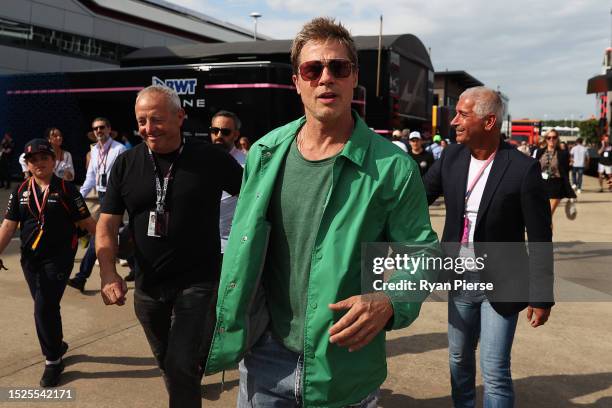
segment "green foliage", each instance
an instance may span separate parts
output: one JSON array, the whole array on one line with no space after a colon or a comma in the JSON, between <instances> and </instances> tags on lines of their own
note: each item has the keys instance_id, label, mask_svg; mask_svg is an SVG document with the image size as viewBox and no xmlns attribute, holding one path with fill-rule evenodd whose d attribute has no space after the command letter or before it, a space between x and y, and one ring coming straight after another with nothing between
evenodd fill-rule
<instances>
[{"instance_id":1,"label":"green foliage","mask_svg":"<svg viewBox=\"0 0 612 408\"><path fill-rule=\"evenodd\" d=\"M586 143L595 143L599 141L598 133L599 129L599 122L595 119L591 119L578 122L577 125L579 127L581 136L582 136Z\"/></svg>"}]
</instances>

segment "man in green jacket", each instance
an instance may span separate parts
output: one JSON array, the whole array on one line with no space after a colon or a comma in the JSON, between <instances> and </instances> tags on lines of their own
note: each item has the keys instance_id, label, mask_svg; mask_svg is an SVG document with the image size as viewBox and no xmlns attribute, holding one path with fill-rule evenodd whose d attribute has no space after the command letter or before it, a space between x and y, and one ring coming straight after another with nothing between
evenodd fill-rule
<instances>
[{"instance_id":1,"label":"man in green jacket","mask_svg":"<svg viewBox=\"0 0 612 408\"><path fill-rule=\"evenodd\" d=\"M241 361L238 407L265 406L342 407L356 404L361 407L375 407L379 388L386 378L385 329L405 328L417 318L422 300L408 301L392 293L362 296L361 273L362 244L370 242L407 242L422 245L437 245L437 238L431 227L424 189L416 163L398 148L371 131L351 108L353 89L357 84L357 52L352 38L344 27L327 18L316 18L305 25L293 42L291 57L294 70L293 81L305 107L305 116L271 132L253 146L247 158L241 191L223 264L217 309L218 320L207 365L207 373L217 372ZM421 274L395 273L392 279L417 279Z\"/></svg>"}]
</instances>

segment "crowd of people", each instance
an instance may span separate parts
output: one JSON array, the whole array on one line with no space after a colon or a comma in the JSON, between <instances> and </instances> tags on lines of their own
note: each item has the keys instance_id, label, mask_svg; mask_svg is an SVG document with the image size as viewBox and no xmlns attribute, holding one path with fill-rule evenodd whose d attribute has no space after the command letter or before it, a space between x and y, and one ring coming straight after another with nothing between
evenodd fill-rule
<instances>
[{"instance_id":1,"label":"crowd of people","mask_svg":"<svg viewBox=\"0 0 612 408\"><path fill-rule=\"evenodd\" d=\"M363 294L360 285L363 242L410 242L436 254L439 240L430 223L428 205L443 197L447 217L441 241L468 245L478 242L519 242L552 240L552 216L561 198L575 198L582 188L582 173L589 158L580 140L570 151L562 149L553 130L533 155L504 142L500 134L503 104L496 91L483 87L469 88L460 96L451 125L456 130L457 144L435 134L426 148L420 131L394 130L391 143L373 133L350 106L359 71L355 44L347 29L329 18L316 18L303 26L291 45L293 80L306 115L261 137L252 148L241 132L241 120L227 109L215 113L210 124L211 143L182 137L181 129L185 116L178 94L169 88L153 84L139 92L135 101L135 116L142 143L129 147L111 138L111 122L102 116L92 120L93 144L84 182L79 191L72 183L75 171L70 153L62 148L62 132L56 127L26 145L23 155L25 181L12 192L0 232L0 254L21 222L21 264L34 301L36 331L46 363L40 385L46 387L59 385L68 344L63 340L60 303L66 284L82 291L98 258L103 302L107 305L125 305L129 280L135 279L134 308L168 390L170 407L201 407L201 377L240 365L239 406L328 406L375 407L386 375L385 331L406 328L417 319L425 295L407 302L393 293ZM534 328L546 324L552 309L552 270L534 265L527 273L550 298L508 303L491 301L485 291L451 291L448 304L448 334L452 397L456 407L475 406L476 347L480 339L485 406L512 407L515 400L510 367L511 346L521 310ZM127 211L130 252L126 260L132 271L125 279L117 271L118 238ZM77 275L70 279L80 228L93 234ZM101 207L97 224L83 200L94 189ZM396 274L395 279L439 279L430 271ZM3 155L10 155L15 146L9 135L1 143ZM606 138L599 153L607 159L612 151ZM601 160L601 174L610 177L610 161ZM529 263L529 254L518 251L517 262ZM568 179L572 170L574 189Z\"/></svg>"},{"instance_id":2,"label":"crowd of people","mask_svg":"<svg viewBox=\"0 0 612 408\"><path fill-rule=\"evenodd\" d=\"M604 134L597 143L592 143L586 144L583 138L579 137L574 141L562 142L556 130L550 129L543 137L541 141L538 145L530 145L526 141L522 141L517 149L528 156L536 157L538 153L544 150L553 150L552 145L554 144L554 150L562 153L563 159L562 166L568 169L568 182L569 180L569 173L571 170L571 186L578 195L582 192L582 182L584 173L591 167L590 164L592 160L597 159L597 165L594 169L599 179L599 192L603 192L607 189L612 191L609 186L609 182L612 178L612 147L610 143L608 134Z\"/></svg>"}]
</instances>

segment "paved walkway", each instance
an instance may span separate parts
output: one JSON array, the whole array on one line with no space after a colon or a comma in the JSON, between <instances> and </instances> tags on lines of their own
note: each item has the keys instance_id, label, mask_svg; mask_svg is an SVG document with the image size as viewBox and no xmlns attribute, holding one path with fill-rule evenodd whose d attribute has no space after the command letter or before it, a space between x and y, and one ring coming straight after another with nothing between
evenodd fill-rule
<instances>
[{"instance_id":1,"label":"paved walkway","mask_svg":"<svg viewBox=\"0 0 612 408\"><path fill-rule=\"evenodd\" d=\"M124 307L104 307L99 294L99 281L96 269L83 294L68 287L62 303L65 339L70 344L61 388L72 388L76 402L49 404L54 407L165 407L167 399L163 384L141 329L135 318L130 295ZM518 407L562 408L567 407L612 408L612 302L562 302L556 305L549 323L542 328L531 329L522 313L518 326L513 353L513 369ZM428 301L423 307L420 318L409 328L388 334L388 356L389 376L382 388L381 406L388 408L423 407L434 408L451 406L447 354L446 323L446 303ZM9 270L0 272L0 387L37 387L43 366L34 328L32 303L19 266L18 242L15 238L2 257ZM596 179L586 177L585 190L579 197L577 221L567 221L561 207L555 216L555 242L606 242L609 250L612 246L612 193L597 193ZM203 387L203 406L208 407L235 407L238 382L237 370L226 373L225 391L221 392L219 375L206 378ZM600 288L608 288L612 279L608 261L595 273L575 282L601 295ZM431 209L432 221L437 231L441 232L444 220L444 206L436 206ZM48 403L24 404L0 402L0 407L44 406ZM0 203L6 203L6 193L1 191ZM76 270L83 252L81 248L77 257Z\"/></svg>"}]
</instances>

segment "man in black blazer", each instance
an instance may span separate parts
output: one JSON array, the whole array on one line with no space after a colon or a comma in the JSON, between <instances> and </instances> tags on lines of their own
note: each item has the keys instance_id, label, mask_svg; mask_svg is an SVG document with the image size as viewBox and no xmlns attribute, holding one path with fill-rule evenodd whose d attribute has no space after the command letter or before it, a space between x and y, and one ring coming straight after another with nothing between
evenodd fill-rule
<instances>
[{"instance_id":1,"label":"man in black blazer","mask_svg":"<svg viewBox=\"0 0 612 408\"><path fill-rule=\"evenodd\" d=\"M456 407L473 407L475 403L475 351L479 338L481 346L481 366L484 383L484 406L513 407L514 397L510 367L510 354L519 312L527 306L527 316L533 328L542 325L548 320L553 302L553 276L551 242L552 237L550 209L542 181L539 163L501 140L500 131L504 105L496 91L483 87L475 87L467 90L462 94L456 107L456 115L450 124L456 129L458 144L449 145L423 179L430 204L443 195L446 208L446 217L442 241L451 255L462 257L487 254L484 269L480 271L469 271L453 277L475 283L492 282L495 289L490 291L460 289L449 292L449 354L453 402ZM529 242L529 256L525 242L525 231Z\"/></svg>"}]
</instances>

